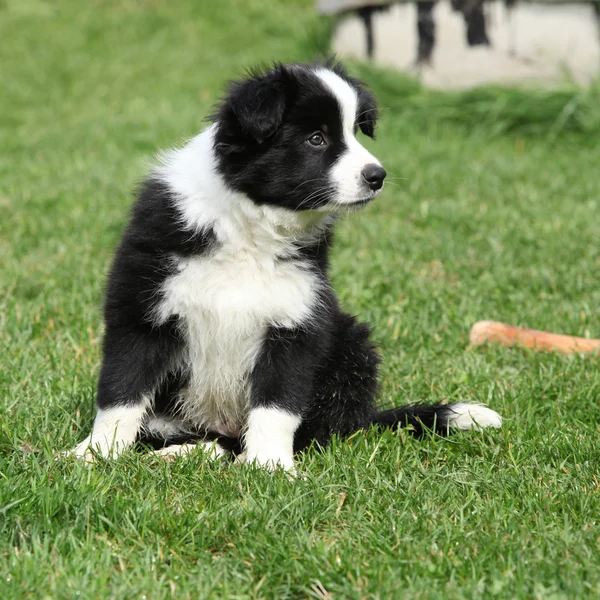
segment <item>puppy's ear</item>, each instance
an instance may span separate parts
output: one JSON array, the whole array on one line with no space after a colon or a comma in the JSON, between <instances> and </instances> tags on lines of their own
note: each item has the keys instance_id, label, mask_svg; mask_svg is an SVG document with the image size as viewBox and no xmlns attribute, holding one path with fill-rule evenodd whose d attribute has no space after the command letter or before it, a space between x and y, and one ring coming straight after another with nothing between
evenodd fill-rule
<instances>
[{"instance_id":1,"label":"puppy's ear","mask_svg":"<svg viewBox=\"0 0 600 600\"><path fill-rule=\"evenodd\" d=\"M213 117L219 124L219 147L229 146L230 150L234 151L244 146L249 142L261 144L278 130L283 121L289 95L293 86L293 75L284 66L278 66L273 70L263 75L252 74L248 79L232 85L229 94Z\"/></svg>"},{"instance_id":2,"label":"puppy's ear","mask_svg":"<svg viewBox=\"0 0 600 600\"><path fill-rule=\"evenodd\" d=\"M356 122L363 134L364 134L371 138L375 138L375 128L378 117L378 110L376 101L373 95L363 86L362 82L358 82L357 90L358 98L358 102Z\"/></svg>"}]
</instances>

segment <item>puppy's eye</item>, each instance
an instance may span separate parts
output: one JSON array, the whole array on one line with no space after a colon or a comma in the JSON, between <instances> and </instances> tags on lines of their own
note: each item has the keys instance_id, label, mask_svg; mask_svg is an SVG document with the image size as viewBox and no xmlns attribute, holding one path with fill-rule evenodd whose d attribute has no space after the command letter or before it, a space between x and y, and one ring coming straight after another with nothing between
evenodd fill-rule
<instances>
[{"instance_id":1,"label":"puppy's eye","mask_svg":"<svg viewBox=\"0 0 600 600\"><path fill-rule=\"evenodd\" d=\"M307 141L312 145L315 146L324 146L326 145L326 141L324 135L320 132L315 132L309 137Z\"/></svg>"}]
</instances>

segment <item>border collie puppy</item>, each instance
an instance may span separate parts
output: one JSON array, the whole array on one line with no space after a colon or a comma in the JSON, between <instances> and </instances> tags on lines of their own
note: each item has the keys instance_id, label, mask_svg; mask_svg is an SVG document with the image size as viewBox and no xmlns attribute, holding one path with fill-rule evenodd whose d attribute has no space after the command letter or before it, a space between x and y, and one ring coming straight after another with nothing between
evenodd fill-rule
<instances>
[{"instance_id":1,"label":"border collie puppy","mask_svg":"<svg viewBox=\"0 0 600 600\"><path fill-rule=\"evenodd\" d=\"M157 443L161 454L182 454L194 445L204 445L213 456L232 452L244 460L269 468L293 469L293 454L314 442L324 446L334 433L341 436L375 425L393 428L410 424L417 435L426 427L444 436L451 428L500 427L500 415L478 404L412 405L379 412L375 402L379 358L369 337L369 327L341 311L328 276L328 256L335 219L370 203L382 190L387 171L355 138L358 131L373 138L377 115L376 102L361 82L349 76L340 64L282 65L233 84L213 117L213 124L182 148L166 153L141 188L109 276L105 307L104 356L97 393L97 414L91 434L72 451L79 456L116 456L137 441Z\"/></svg>"}]
</instances>

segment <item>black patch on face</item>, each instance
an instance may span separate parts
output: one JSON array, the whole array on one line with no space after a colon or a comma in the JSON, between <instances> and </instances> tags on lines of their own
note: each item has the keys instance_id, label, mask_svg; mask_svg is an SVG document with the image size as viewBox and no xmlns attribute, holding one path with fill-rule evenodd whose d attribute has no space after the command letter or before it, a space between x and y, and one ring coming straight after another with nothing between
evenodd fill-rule
<instances>
[{"instance_id":1,"label":"black patch on face","mask_svg":"<svg viewBox=\"0 0 600 600\"><path fill-rule=\"evenodd\" d=\"M336 192L331 185L330 176L331 168L347 148L343 137L341 108L337 99L314 72L315 66L292 65L278 67L263 75L252 75L245 81L234 84L213 117L217 124L215 147L219 170L228 185L235 190L244 193L257 203L280 206L293 210L312 210L328 204ZM359 81L348 77L340 65L325 64L324 68L329 68L353 86L358 93L357 126L368 135L373 135L376 112L373 98ZM315 145L308 140L316 133L323 136L327 145Z\"/></svg>"}]
</instances>

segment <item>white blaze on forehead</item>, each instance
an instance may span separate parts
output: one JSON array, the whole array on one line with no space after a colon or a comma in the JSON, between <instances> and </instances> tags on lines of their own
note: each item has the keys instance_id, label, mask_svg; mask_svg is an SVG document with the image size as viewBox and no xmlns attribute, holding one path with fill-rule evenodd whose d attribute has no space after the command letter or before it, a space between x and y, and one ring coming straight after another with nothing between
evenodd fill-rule
<instances>
[{"instance_id":1,"label":"white blaze on forehead","mask_svg":"<svg viewBox=\"0 0 600 600\"><path fill-rule=\"evenodd\" d=\"M358 101L357 93L352 86L339 76L332 71L325 69L317 69L316 74L319 78L332 93L337 100L340 107L343 127L345 131L353 131L356 118Z\"/></svg>"},{"instance_id":2,"label":"white blaze on forehead","mask_svg":"<svg viewBox=\"0 0 600 600\"><path fill-rule=\"evenodd\" d=\"M318 69L314 72L337 101L340 108L344 143L346 147L331 169L329 175L332 186L335 190L334 203L339 205L350 204L372 198L380 192L371 192L363 183L361 173L365 166L369 164L380 165L379 161L362 146L354 135L354 127L356 119L358 103L357 91L345 80L330 70L324 69Z\"/></svg>"}]
</instances>

